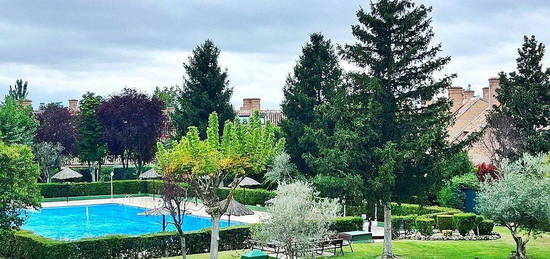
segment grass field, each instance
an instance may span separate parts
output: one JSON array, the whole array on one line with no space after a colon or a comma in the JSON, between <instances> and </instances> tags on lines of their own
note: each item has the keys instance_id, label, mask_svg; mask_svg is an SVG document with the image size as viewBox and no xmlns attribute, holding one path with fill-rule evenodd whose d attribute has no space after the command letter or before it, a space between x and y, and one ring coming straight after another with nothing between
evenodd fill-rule
<instances>
[{"instance_id":1,"label":"grass field","mask_svg":"<svg viewBox=\"0 0 550 259\"><path fill-rule=\"evenodd\" d=\"M489 258L508 258L511 252L515 247L514 241L506 228L500 227L494 229L502 235L502 239L491 241L414 241L410 240L394 241L394 252L404 258L428 258L433 259L472 258L478 258L482 259ZM333 257L329 257L336 259L346 259L350 258L357 259L362 258L373 259L382 253L382 243L372 243L368 244L354 244L355 253L351 253L346 250L345 256ZM545 259L550 258L550 235L548 234L540 238L529 242L527 246L527 252L530 259ZM220 259L228 259L239 258L245 251L229 251L220 253ZM188 259L208 259L208 254L189 255ZM182 258L180 257L170 257L173 258Z\"/></svg>"}]
</instances>

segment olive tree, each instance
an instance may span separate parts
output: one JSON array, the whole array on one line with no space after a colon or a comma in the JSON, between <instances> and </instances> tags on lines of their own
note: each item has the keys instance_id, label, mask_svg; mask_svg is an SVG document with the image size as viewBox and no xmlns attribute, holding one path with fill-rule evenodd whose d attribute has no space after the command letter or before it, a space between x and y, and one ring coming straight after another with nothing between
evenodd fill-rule
<instances>
[{"instance_id":1,"label":"olive tree","mask_svg":"<svg viewBox=\"0 0 550 259\"><path fill-rule=\"evenodd\" d=\"M333 219L337 216L340 209L337 199L319 199L318 194L314 189L310 183L299 181L289 184L281 184L276 191L277 195L267 207L269 216L261 220L260 224L253 228L252 235L254 240L265 243L275 243L281 245L286 253L288 258L307 258L313 255L308 252L311 247L316 246L316 243L325 238L330 234L329 228Z\"/></svg>"},{"instance_id":2,"label":"olive tree","mask_svg":"<svg viewBox=\"0 0 550 259\"><path fill-rule=\"evenodd\" d=\"M502 175L498 180L489 182L482 183L481 190L477 196L477 208L480 213L509 229L516 244L516 258L527 258L526 245L532 238L535 238L550 226L550 179L544 176L550 169L550 165L545 160L545 156L533 156L524 154L522 158L514 162L504 160L500 169Z\"/></svg>"},{"instance_id":3,"label":"olive tree","mask_svg":"<svg viewBox=\"0 0 550 259\"><path fill-rule=\"evenodd\" d=\"M242 124L237 119L233 122L229 121L225 122L222 135L220 137L218 117L216 113L212 113L209 117L208 126L206 132L206 139L201 140L197 127L190 127L186 135L179 141L174 142L170 148L159 144L157 159L158 166L166 176L176 176L189 184L191 192L201 199L206 208L206 212L211 216L212 223L210 253L210 258L217 259L219 236L219 222L221 217L226 211L238 185L245 176L264 171L273 160L282 150L284 141L275 137L275 127L268 123L264 125L260 122L259 114L255 113L248 123ZM230 178L229 191L226 197L219 198L218 191L222 182L225 178ZM226 203L220 206L221 199L226 199Z\"/></svg>"}]
</instances>

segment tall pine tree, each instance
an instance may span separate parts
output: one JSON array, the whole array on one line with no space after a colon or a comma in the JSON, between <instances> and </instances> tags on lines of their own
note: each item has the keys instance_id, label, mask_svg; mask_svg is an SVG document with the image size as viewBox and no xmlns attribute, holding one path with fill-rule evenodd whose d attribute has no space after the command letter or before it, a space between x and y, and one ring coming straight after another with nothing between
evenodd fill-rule
<instances>
[{"instance_id":1,"label":"tall pine tree","mask_svg":"<svg viewBox=\"0 0 550 259\"><path fill-rule=\"evenodd\" d=\"M187 133L189 126L196 126L200 134L204 139L209 115L213 112L217 112L222 126L225 121L234 119L236 115L230 101L233 90L229 86L227 71L221 69L218 63L218 59L220 52L219 48L212 41L208 40L193 50L192 55L184 66L186 74L182 90L178 93L176 109L172 117L174 125L179 136L183 136Z\"/></svg>"},{"instance_id":2,"label":"tall pine tree","mask_svg":"<svg viewBox=\"0 0 550 259\"><path fill-rule=\"evenodd\" d=\"M440 98L432 102L433 98L450 86L453 75L446 75L439 79L433 77L433 73L439 71L450 61L450 57L437 57L442 48L440 44L431 44L434 35L429 14L432 8L417 4L410 0L381 0L371 5L370 13L360 9L357 13L359 24L353 26L352 31L357 40L354 44L344 46L340 51L345 59L361 69L357 72L350 72L346 94L339 105L333 107L332 116L337 122L334 136L319 142L323 145L321 153L325 165L332 167L331 170L353 173L361 176L365 183L365 197L376 203L380 202L384 209L384 250L382 258L393 258L391 226L391 202L426 202L428 196L447 176L441 168L441 161L448 158L455 149L447 143L447 129L453 118L449 111L450 103L446 98Z\"/></svg>"},{"instance_id":3,"label":"tall pine tree","mask_svg":"<svg viewBox=\"0 0 550 259\"><path fill-rule=\"evenodd\" d=\"M107 146L102 137L103 133L103 129L98 119L96 111L98 107L103 101L102 97L90 92L86 92L82 97L79 107L79 129L77 142L78 154L78 158L83 162L88 163L88 168L92 176L92 180L95 181L99 180L99 174L104 157L107 155ZM92 165L98 164L98 170L92 170Z\"/></svg>"},{"instance_id":4,"label":"tall pine tree","mask_svg":"<svg viewBox=\"0 0 550 259\"><path fill-rule=\"evenodd\" d=\"M545 50L545 46L537 41L534 36L529 37L525 36L522 48L518 50L519 57L517 59L517 72L512 72L508 74L500 72L500 89L497 90L497 98L501 105L495 108L494 113L498 113L510 119L518 133L520 138L524 140L523 147L519 149L535 154L541 152L550 152L550 68L543 69L542 64ZM515 154L515 158L522 154ZM493 118L498 114L492 114Z\"/></svg>"},{"instance_id":5,"label":"tall pine tree","mask_svg":"<svg viewBox=\"0 0 550 259\"><path fill-rule=\"evenodd\" d=\"M323 104L331 102L336 94L336 90L341 81L342 71L339 65L337 55L333 46L330 41L325 39L323 35L319 33L315 33L310 36L310 41L303 47L302 52L292 74L288 76L284 90L283 88L284 98L282 105L282 110L286 118L279 124L284 133L286 140L286 149L291 158L291 162L295 163L301 172L311 176L315 174L314 169L307 163L306 158L313 160L317 156L318 149L315 143L315 137L314 130L323 128L327 122L325 117L322 117L317 108Z\"/></svg>"}]
</instances>

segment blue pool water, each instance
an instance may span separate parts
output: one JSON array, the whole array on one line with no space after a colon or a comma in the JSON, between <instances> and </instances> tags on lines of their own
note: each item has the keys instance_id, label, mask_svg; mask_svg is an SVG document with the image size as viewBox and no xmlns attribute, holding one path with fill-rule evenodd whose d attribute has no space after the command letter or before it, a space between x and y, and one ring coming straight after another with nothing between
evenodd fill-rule
<instances>
[{"instance_id":1,"label":"blue pool water","mask_svg":"<svg viewBox=\"0 0 550 259\"><path fill-rule=\"evenodd\" d=\"M73 206L62 207L44 208L37 211L28 211L28 217L22 229L32 231L39 235L49 238L60 240L73 240L90 237L95 237L116 234L136 235L140 234L153 233L162 231L162 216L138 216L137 214L146 210L145 208L116 204L103 204L99 205ZM210 218L191 215L186 215L184 219L184 231L204 229L211 226ZM220 227L227 227L229 223L225 220L220 221ZM174 224L168 224L167 229L169 231L175 230ZM231 226L243 223L231 221ZM172 222L171 216L166 216L167 221ZM88 215L86 215L86 208L88 208Z\"/></svg>"}]
</instances>

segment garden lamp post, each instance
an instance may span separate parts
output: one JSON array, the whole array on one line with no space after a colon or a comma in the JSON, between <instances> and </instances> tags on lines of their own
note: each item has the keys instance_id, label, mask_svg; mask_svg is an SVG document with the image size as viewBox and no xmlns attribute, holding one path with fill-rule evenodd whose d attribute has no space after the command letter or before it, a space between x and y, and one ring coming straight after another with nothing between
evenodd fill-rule
<instances>
[{"instance_id":1,"label":"garden lamp post","mask_svg":"<svg viewBox=\"0 0 550 259\"><path fill-rule=\"evenodd\" d=\"M113 193L113 180L114 172L112 172L110 173L111 189L111 199L115 198L112 196L114 196Z\"/></svg>"}]
</instances>

